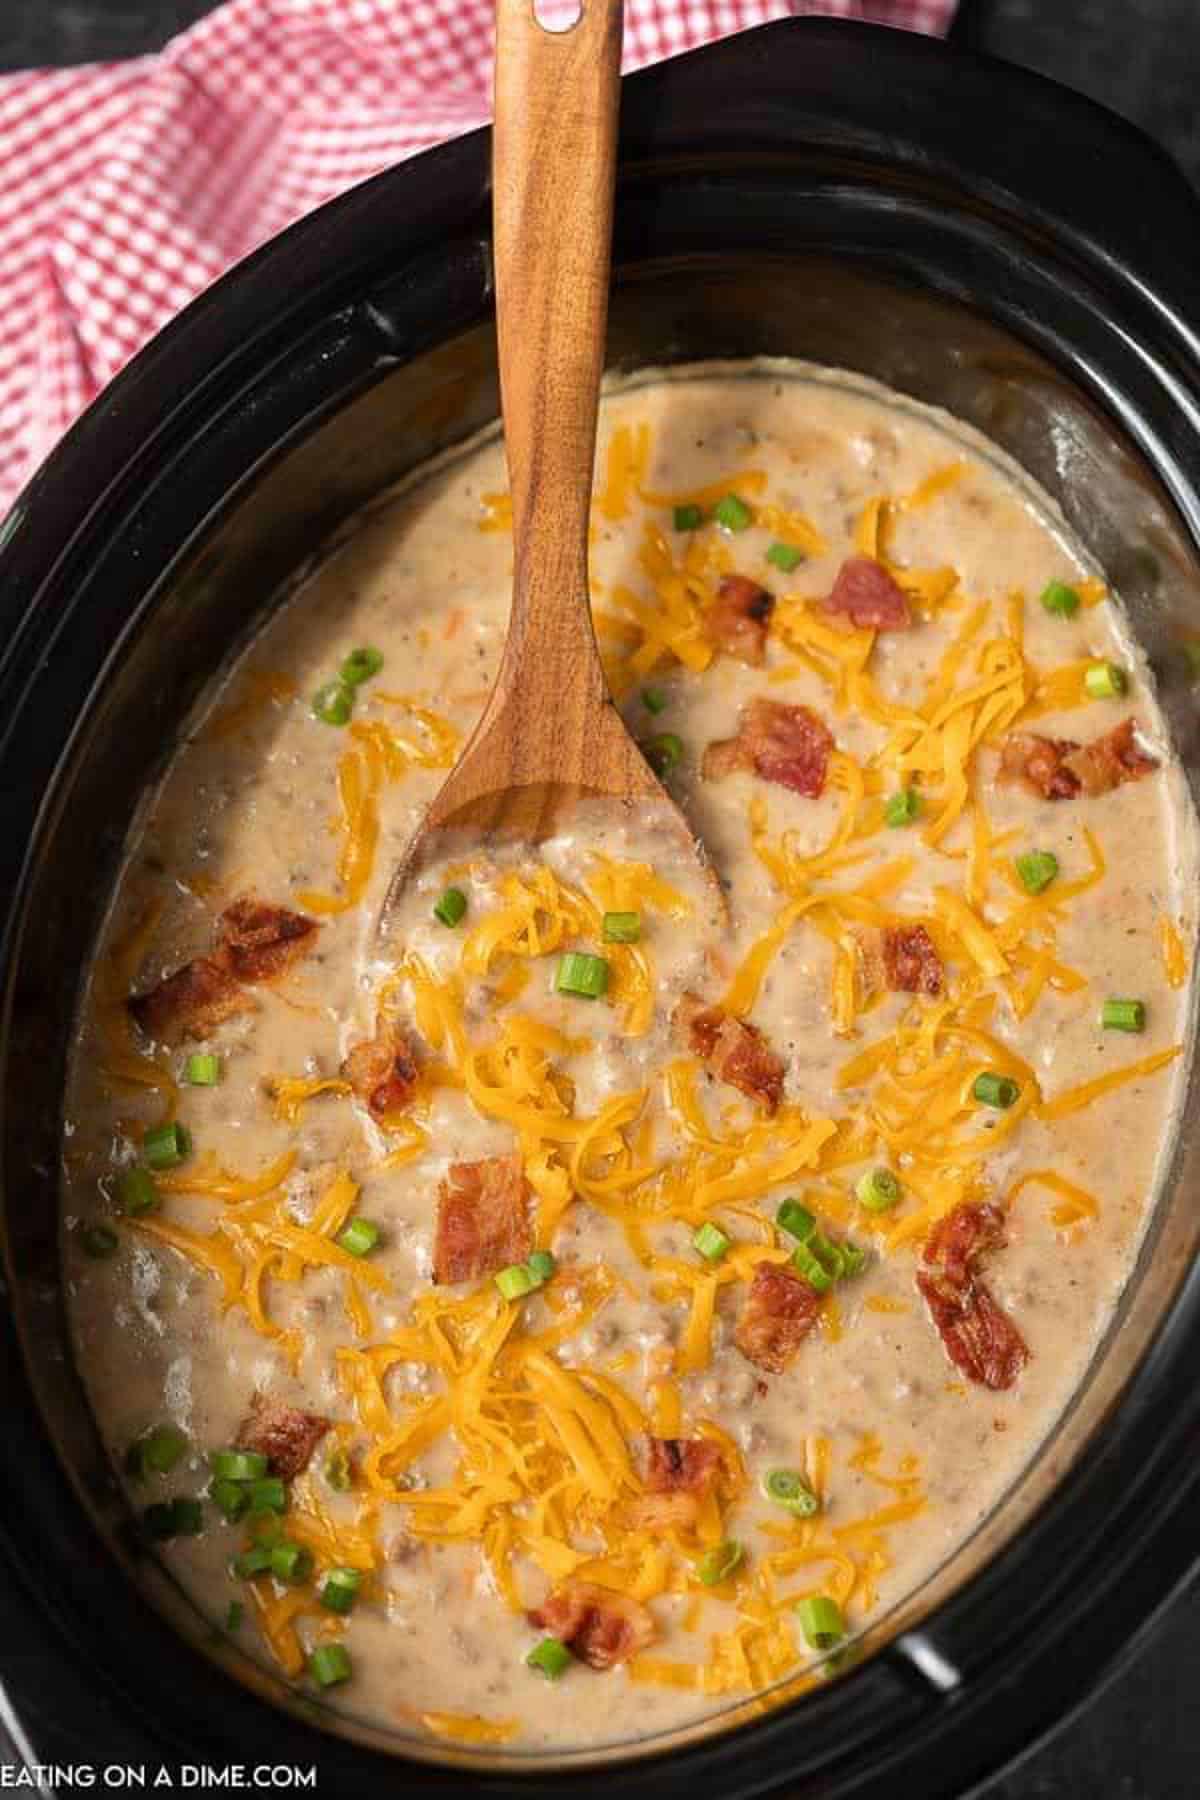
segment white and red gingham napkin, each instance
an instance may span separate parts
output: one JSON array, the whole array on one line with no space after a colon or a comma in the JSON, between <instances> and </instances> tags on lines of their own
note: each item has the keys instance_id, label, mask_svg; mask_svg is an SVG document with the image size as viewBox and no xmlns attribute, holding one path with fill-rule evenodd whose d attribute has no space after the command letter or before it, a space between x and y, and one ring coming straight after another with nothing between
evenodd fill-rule
<instances>
[{"instance_id":1,"label":"white and red gingham napkin","mask_svg":"<svg viewBox=\"0 0 1200 1800\"><path fill-rule=\"evenodd\" d=\"M475 127L490 115L493 0L230 0L154 56L118 63L0 76L0 514L74 418L150 336L230 265L318 204L411 153ZM627 71L756 24L802 11L863 19L932 34L946 30L957 0L627 0L624 65ZM556 9L574 17L573 0L549 0L538 13L552 23Z\"/></svg>"}]
</instances>

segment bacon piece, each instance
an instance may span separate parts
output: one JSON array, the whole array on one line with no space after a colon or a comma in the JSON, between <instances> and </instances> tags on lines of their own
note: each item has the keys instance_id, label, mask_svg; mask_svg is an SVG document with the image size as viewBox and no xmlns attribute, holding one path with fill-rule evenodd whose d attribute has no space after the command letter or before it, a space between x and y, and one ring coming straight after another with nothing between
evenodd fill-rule
<instances>
[{"instance_id":1,"label":"bacon piece","mask_svg":"<svg viewBox=\"0 0 1200 1800\"><path fill-rule=\"evenodd\" d=\"M825 611L847 616L855 627L882 631L908 629L913 622L907 596L889 572L875 559L862 555L849 558L842 563L830 594L823 604Z\"/></svg>"},{"instance_id":2,"label":"bacon piece","mask_svg":"<svg viewBox=\"0 0 1200 1800\"><path fill-rule=\"evenodd\" d=\"M936 949L924 925L884 927L881 933L882 958L888 989L932 996L940 995L943 985L943 968Z\"/></svg>"},{"instance_id":3,"label":"bacon piece","mask_svg":"<svg viewBox=\"0 0 1200 1800\"><path fill-rule=\"evenodd\" d=\"M683 1492L701 1496L710 1488L721 1465L721 1450L714 1441L702 1438L690 1439L661 1438L649 1436L646 1487L653 1493Z\"/></svg>"},{"instance_id":4,"label":"bacon piece","mask_svg":"<svg viewBox=\"0 0 1200 1800\"><path fill-rule=\"evenodd\" d=\"M1001 774L1010 779L1019 779L1028 787L1049 801L1073 798L1080 790L1080 779L1066 766L1068 757L1080 748L1075 741L1051 738L1033 733L1015 733L1006 738L1001 748Z\"/></svg>"},{"instance_id":5,"label":"bacon piece","mask_svg":"<svg viewBox=\"0 0 1200 1800\"><path fill-rule=\"evenodd\" d=\"M1066 767L1087 795L1096 795L1111 791L1122 784L1142 779L1159 768L1157 761L1142 750L1136 739L1136 722L1131 716L1108 733L1073 751L1066 759Z\"/></svg>"},{"instance_id":6,"label":"bacon piece","mask_svg":"<svg viewBox=\"0 0 1200 1800\"><path fill-rule=\"evenodd\" d=\"M378 1122L401 1110L412 1096L418 1080L419 1070L412 1041L402 1025L380 1021L375 1036L352 1046L342 1063L340 1073Z\"/></svg>"},{"instance_id":7,"label":"bacon piece","mask_svg":"<svg viewBox=\"0 0 1200 1800\"><path fill-rule=\"evenodd\" d=\"M138 1027L150 1038L166 1042L178 1038L206 1036L225 1019L255 1007L255 1000L243 990L223 949L212 956L193 959L142 994L131 996L125 1004Z\"/></svg>"},{"instance_id":8,"label":"bacon piece","mask_svg":"<svg viewBox=\"0 0 1200 1800\"><path fill-rule=\"evenodd\" d=\"M769 622L775 603L773 594L749 578L738 574L722 576L716 599L707 614L704 625L706 637L719 649L753 666L759 666L763 663Z\"/></svg>"},{"instance_id":9,"label":"bacon piece","mask_svg":"<svg viewBox=\"0 0 1200 1800\"><path fill-rule=\"evenodd\" d=\"M250 1412L239 1428L236 1440L237 1447L267 1456L272 1473L287 1481L293 1479L306 1468L314 1450L329 1429L330 1421L323 1417L294 1407L269 1395L255 1395Z\"/></svg>"},{"instance_id":10,"label":"bacon piece","mask_svg":"<svg viewBox=\"0 0 1200 1800\"><path fill-rule=\"evenodd\" d=\"M1005 1390L1013 1385L1030 1354L1019 1332L976 1273L979 1257L1005 1243L1004 1214L994 1203L961 1204L935 1226L925 1244L916 1282L951 1361L972 1381L993 1390Z\"/></svg>"},{"instance_id":11,"label":"bacon piece","mask_svg":"<svg viewBox=\"0 0 1200 1800\"><path fill-rule=\"evenodd\" d=\"M717 780L741 768L811 798L818 798L824 789L833 737L823 722L809 707L756 698L742 711L737 737L711 743L705 751L701 770L705 779Z\"/></svg>"},{"instance_id":12,"label":"bacon piece","mask_svg":"<svg viewBox=\"0 0 1200 1800\"><path fill-rule=\"evenodd\" d=\"M249 983L269 982L276 979L312 948L311 942L320 926L311 918L244 895L231 904L221 915L222 941L227 950L233 972L241 981Z\"/></svg>"},{"instance_id":13,"label":"bacon piece","mask_svg":"<svg viewBox=\"0 0 1200 1800\"><path fill-rule=\"evenodd\" d=\"M576 1656L593 1668L604 1670L626 1661L653 1642L656 1634L653 1617L645 1607L626 1595L585 1581L570 1581L550 1594L542 1606L527 1613L531 1625L555 1636L570 1647Z\"/></svg>"},{"instance_id":14,"label":"bacon piece","mask_svg":"<svg viewBox=\"0 0 1200 1800\"><path fill-rule=\"evenodd\" d=\"M525 1179L519 1153L471 1163L453 1163L440 1187L434 1258L434 1280L440 1283L454 1283L492 1274L509 1265L526 1260L532 1249L532 1234L528 1214L529 1186Z\"/></svg>"},{"instance_id":15,"label":"bacon piece","mask_svg":"<svg viewBox=\"0 0 1200 1800\"><path fill-rule=\"evenodd\" d=\"M735 1342L744 1357L770 1373L779 1374L786 1370L803 1340L813 1328L820 1308L820 1297L812 1286L788 1267L764 1261L758 1264L735 1331Z\"/></svg>"},{"instance_id":16,"label":"bacon piece","mask_svg":"<svg viewBox=\"0 0 1200 1800\"><path fill-rule=\"evenodd\" d=\"M676 1022L681 1027L694 1054L698 1055L717 1078L727 1082L749 1097L761 1102L769 1113L775 1113L782 1098L786 1064L772 1049L759 1029L726 1013L719 1007L705 1007L693 995L685 994L676 1013Z\"/></svg>"}]
</instances>

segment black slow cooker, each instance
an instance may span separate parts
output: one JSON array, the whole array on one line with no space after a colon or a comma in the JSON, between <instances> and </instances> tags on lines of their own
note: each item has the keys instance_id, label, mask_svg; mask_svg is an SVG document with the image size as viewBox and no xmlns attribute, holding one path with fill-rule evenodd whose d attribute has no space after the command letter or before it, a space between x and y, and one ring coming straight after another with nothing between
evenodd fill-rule
<instances>
[{"instance_id":1,"label":"black slow cooker","mask_svg":"<svg viewBox=\"0 0 1200 1800\"><path fill-rule=\"evenodd\" d=\"M293 228L219 282L137 358L73 429L0 525L0 770L3 782L2 1218L8 1304L0 1321L4 1453L0 1461L0 1711L31 1761L159 1766L316 1765L323 1793L584 1794L609 1781L628 1799L701 1787L712 1795L959 1795L1058 1720L1133 1645L1195 1560L1200 1510L1200 1288L1193 1079L1188 1117L1138 1269L1086 1385L1051 1440L970 1542L871 1635L872 1652L846 1675L788 1705L581 1763L438 1752L320 1729L321 1714L212 1635L144 1554L92 1423L68 1346L57 1247L57 1148L69 1031L82 970L137 798L205 680L343 523L412 466L496 416L497 399L489 268L488 135L479 131L367 183ZM625 83L609 350L612 368L770 352L857 369L978 425L1034 473L1122 592L1160 683L1161 701L1194 787L1198 771L1194 676L1181 646L1200 629L1200 215L1179 173L1147 140L1088 102L1037 77L912 36L827 22L789 20L641 73Z\"/></svg>"}]
</instances>

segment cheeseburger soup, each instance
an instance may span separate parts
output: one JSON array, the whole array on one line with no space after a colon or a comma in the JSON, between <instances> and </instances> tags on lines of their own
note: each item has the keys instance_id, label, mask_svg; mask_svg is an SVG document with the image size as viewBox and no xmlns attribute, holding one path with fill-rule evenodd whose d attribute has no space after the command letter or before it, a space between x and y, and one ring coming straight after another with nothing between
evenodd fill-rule
<instances>
[{"instance_id":1,"label":"cheeseburger soup","mask_svg":"<svg viewBox=\"0 0 1200 1800\"><path fill-rule=\"evenodd\" d=\"M638 1738L843 1665L856 1633L944 1561L1019 1474L1081 1380L1140 1243L1181 1077L1192 939L1192 821L1150 686L1117 604L1038 492L981 437L853 377L758 364L654 376L609 393L602 406L592 551L596 627L617 703L707 848L728 900L728 926L711 926L688 854L650 820L586 811L536 850L475 843L410 886L386 955L374 927L393 867L480 712L503 642L512 562L502 445L494 435L426 473L359 526L230 668L184 736L137 823L80 1013L64 1136L64 1246L78 1359L100 1426L156 1551L215 1626L335 1710L456 1743L563 1749Z\"/></svg>"}]
</instances>

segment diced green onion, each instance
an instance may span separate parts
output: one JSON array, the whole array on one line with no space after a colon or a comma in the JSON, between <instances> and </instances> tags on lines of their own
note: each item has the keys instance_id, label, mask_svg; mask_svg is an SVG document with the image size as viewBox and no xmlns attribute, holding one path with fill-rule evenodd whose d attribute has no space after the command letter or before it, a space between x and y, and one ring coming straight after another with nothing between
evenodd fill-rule
<instances>
[{"instance_id":1,"label":"diced green onion","mask_svg":"<svg viewBox=\"0 0 1200 1800\"><path fill-rule=\"evenodd\" d=\"M236 1523L245 1512L249 1504L249 1494L245 1486L233 1480L223 1478L212 1481L208 1490L210 1498L228 1523Z\"/></svg>"},{"instance_id":2,"label":"diced green onion","mask_svg":"<svg viewBox=\"0 0 1200 1800\"><path fill-rule=\"evenodd\" d=\"M813 1214L793 1198L782 1202L777 1210L776 1221L780 1227L801 1242L806 1241L812 1234L815 1228L816 1222Z\"/></svg>"},{"instance_id":3,"label":"diced green onion","mask_svg":"<svg viewBox=\"0 0 1200 1800\"><path fill-rule=\"evenodd\" d=\"M737 1540L727 1539L705 1552L696 1565L697 1578L706 1586L715 1586L727 1579L742 1562L744 1554L743 1547Z\"/></svg>"},{"instance_id":4,"label":"diced green onion","mask_svg":"<svg viewBox=\"0 0 1200 1800\"><path fill-rule=\"evenodd\" d=\"M804 1518L814 1516L819 1510L819 1499L797 1470L780 1468L767 1471L762 1482L762 1490L766 1498L782 1506L796 1517Z\"/></svg>"},{"instance_id":5,"label":"diced green onion","mask_svg":"<svg viewBox=\"0 0 1200 1800\"><path fill-rule=\"evenodd\" d=\"M1019 1084L1013 1079L988 1071L977 1076L972 1087L973 1097L982 1104L999 1109L1007 1109L1015 1103L1020 1093Z\"/></svg>"},{"instance_id":6,"label":"diced green onion","mask_svg":"<svg viewBox=\"0 0 1200 1800\"><path fill-rule=\"evenodd\" d=\"M140 1440L140 1452L142 1465L145 1470L160 1474L167 1474L177 1465L187 1451L188 1437L175 1426L167 1424L154 1427Z\"/></svg>"},{"instance_id":7,"label":"diced green onion","mask_svg":"<svg viewBox=\"0 0 1200 1800\"><path fill-rule=\"evenodd\" d=\"M641 915L636 910L622 912L605 912L602 922L603 936L608 942L633 943L640 941L641 931Z\"/></svg>"},{"instance_id":8,"label":"diced green onion","mask_svg":"<svg viewBox=\"0 0 1200 1800\"><path fill-rule=\"evenodd\" d=\"M915 788L909 787L901 790L889 797L885 805L885 820L889 827L898 828L913 823L919 816L921 809L921 796Z\"/></svg>"},{"instance_id":9,"label":"diced green onion","mask_svg":"<svg viewBox=\"0 0 1200 1800\"><path fill-rule=\"evenodd\" d=\"M377 674L384 667L384 657L378 649L372 646L364 646L351 651L342 664L339 673L339 680L348 686L355 687Z\"/></svg>"},{"instance_id":10,"label":"diced green onion","mask_svg":"<svg viewBox=\"0 0 1200 1800\"><path fill-rule=\"evenodd\" d=\"M714 516L718 524L724 529L731 532L740 532L749 527L753 520L752 509L735 493L729 493L722 497L717 503L714 509Z\"/></svg>"},{"instance_id":11,"label":"diced green onion","mask_svg":"<svg viewBox=\"0 0 1200 1800\"><path fill-rule=\"evenodd\" d=\"M203 1510L199 1500L189 1497L178 1497L172 1500L153 1504L145 1508L142 1517L145 1530L152 1539L163 1541L179 1536L195 1536L203 1529Z\"/></svg>"},{"instance_id":12,"label":"diced green onion","mask_svg":"<svg viewBox=\"0 0 1200 1800\"><path fill-rule=\"evenodd\" d=\"M766 561L786 573L792 572L804 559L804 552L795 546L782 542L773 542L766 552Z\"/></svg>"},{"instance_id":13,"label":"diced green onion","mask_svg":"<svg viewBox=\"0 0 1200 1800\"><path fill-rule=\"evenodd\" d=\"M289 1541L284 1541L272 1547L270 1553L270 1571L277 1579L292 1585L297 1585L305 1581L311 1571L313 1560L311 1552L305 1546Z\"/></svg>"},{"instance_id":14,"label":"diced green onion","mask_svg":"<svg viewBox=\"0 0 1200 1800\"><path fill-rule=\"evenodd\" d=\"M1015 857L1015 866L1019 880L1029 894L1040 894L1060 873L1060 866L1055 855L1047 851L1031 851Z\"/></svg>"},{"instance_id":15,"label":"diced green onion","mask_svg":"<svg viewBox=\"0 0 1200 1800\"><path fill-rule=\"evenodd\" d=\"M312 1652L308 1659L308 1670L313 1679L319 1686L326 1688L347 1681L353 1672L349 1654L340 1643L323 1644Z\"/></svg>"},{"instance_id":16,"label":"diced green onion","mask_svg":"<svg viewBox=\"0 0 1200 1800\"><path fill-rule=\"evenodd\" d=\"M642 690L641 697L643 705L653 715L657 715L664 711L668 703L667 698L660 688L647 688Z\"/></svg>"},{"instance_id":17,"label":"diced green onion","mask_svg":"<svg viewBox=\"0 0 1200 1800\"><path fill-rule=\"evenodd\" d=\"M242 1602L235 1599L229 1603L226 1619L225 1629L231 1633L238 1631L243 1623L244 1615L244 1607Z\"/></svg>"},{"instance_id":18,"label":"diced green onion","mask_svg":"<svg viewBox=\"0 0 1200 1800\"><path fill-rule=\"evenodd\" d=\"M841 1279L852 1278L862 1272L869 1260L869 1255L866 1250L848 1240L843 1240L838 1247L842 1261Z\"/></svg>"},{"instance_id":19,"label":"diced green onion","mask_svg":"<svg viewBox=\"0 0 1200 1800\"><path fill-rule=\"evenodd\" d=\"M353 1471L348 1451L343 1447L338 1447L330 1454L324 1466L325 1480L334 1491L343 1492L349 1491L353 1484Z\"/></svg>"},{"instance_id":20,"label":"diced green onion","mask_svg":"<svg viewBox=\"0 0 1200 1800\"><path fill-rule=\"evenodd\" d=\"M684 743L677 734L668 732L658 734L643 742L641 746L644 756L654 772L661 777L665 775L678 765L684 753Z\"/></svg>"},{"instance_id":21,"label":"diced green onion","mask_svg":"<svg viewBox=\"0 0 1200 1800\"><path fill-rule=\"evenodd\" d=\"M556 1263L553 1254L545 1250L539 1250L532 1253L525 1266L537 1285L542 1285L552 1277L555 1271Z\"/></svg>"},{"instance_id":22,"label":"diced green onion","mask_svg":"<svg viewBox=\"0 0 1200 1800\"><path fill-rule=\"evenodd\" d=\"M573 1660L571 1652L559 1638L547 1637L539 1642L526 1657L526 1665L544 1675L548 1680L555 1681L559 1679Z\"/></svg>"},{"instance_id":23,"label":"diced green onion","mask_svg":"<svg viewBox=\"0 0 1200 1800\"><path fill-rule=\"evenodd\" d=\"M1127 686L1127 678L1124 670L1118 666L1107 661L1090 665L1085 672L1084 683L1086 690L1091 697L1098 699L1120 696L1125 693Z\"/></svg>"},{"instance_id":24,"label":"diced green onion","mask_svg":"<svg viewBox=\"0 0 1200 1800\"><path fill-rule=\"evenodd\" d=\"M466 895L460 888L452 886L446 889L435 904L433 909L434 915L442 924L450 928L457 926L466 914L468 904Z\"/></svg>"},{"instance_id":25,"label":"diced green onion","mask_svg":"<svg viewBox=\"0 0 1200 1800\"><path fill-rule=\"evenodd\" d=\"M287 1508L287 1493L283 1480L278 1477L268 1476L250 1482L248 1486L249 1500L249 1510L252 1515L283 1514Z\"/></svg>"},{"instance_id":26,"label":"diced green onion","mask_svg":"<svg viewBox=\"0 0 1200 1800\"><path fill-rule=\"evenodd\" d=\"M369 1254L378 1245L380 1234L379 1227L375 1222L364 1217L357 1216L352 1218L337 1236L336 1243L350 1255L360 1258Z\"/></svg>"},{"instance_id":27,"label":"diced green onion","mask_svg":"<svg viewBox=\"0 0 1200 1800\"><path fill-rule=\"evenodd\" d=\"M494 1279L495 1284L504 1299L510 1301L520 1299L532 1292L538 1284L535 1278L524 1264L513 1264L495 1274Z\"/></svg>"},{"instance_id":28,"label":"diced green onion","mask_svg":"<svg viewBox=\"0 0 1200 1800\"><path fill-rule=\"evenodd\" d=\"M835 1282L843 1278L847 1270L847 1262L843 1246L832 1241L819 1231L814 1231L808 1238L804 1247L819 1261Z\"/></svg>"},{"instance_id":29,"label":"diced green onion","mask_svg":"<svg viewBox=\"0 0 1200 1800\"><path fill-rule=\"evenodd\" d=\"M895 1173L886 1167L877 1167L862 1175L856 1185L855 1192L859 1204L870 1213L881 1213L889 1210L897 1204L901 1196L901 1185Z\"/></svg>"},{"instance_id":30,"label":"diced green onion","mask_svg":"<svg viewBox=\"0 0 1200 1800\"><path fill-rule=\"evenodd\" d=\"M190 1154L192 1146L190 1134L185 1126L178 1121L146 1130L143 1141L143 1153L146 1164L153 1170L165 1170L178 1166Z\"/></svg>"},{"instance_id":31,"label":"diced green onion","mask_svg":"<svg viewBox=\"0 0 1200 1800\"><path fill-rule=\"evenodd\" d=\"M1145 1028L1145 1006L1142 1001L1135 999L1110 998L1103 1002L1101 1017L1102 1028L1138 1033Z\"/></svg>"},{"instance_id":32,"label":"diced green onion","mask_svg":"<svg viewBox=\"0 0 1200 1800\"><path fill-rule=\"evenodd\" d=\"M583 952L567 952L560 957L555 976L555 987L558 992L593 999L603 996L607 990L609 979L609 964L603 957Z\"/></svg>"},{"instance_id":33,"label":"diced green onion","mask_svg":"<svg viewBox=\"0 0 1200 1800\"><path fill-rule=\"evenodd\" d=\"M100 1223L94 1223L84 1228L81 1237L81 1243L86 1254L93 1259L101 1260L110 1257L115 1251L118 1245L118 1234L108 1225Z\"/></svg>"},{"instance_id":34,"label":"diced green onion","mask_svg":"<svg viewBox=\"0 0 1200 1800\"><path fill-rule=\"evenodd\" d=\"M809 1646L814 1650L827 1651L836 1647L846 1636L845 1621L837 1602L825 1594L806 1597L798 1604L797 1612L802 1632Z\"/></svg>"},{"instance_id":35,"label":"diced green onion","mask_svg":"<svg viewBox=\"0 0 1200 1800\"><path fill-rule=\"evenodd\" d=\"M212 1053L198 1053L189 1055L185 1068L185 1079L189 1085L214 1086L219 1083L221 1076L220 1056Z\"/></svg>"},{"instance_id":36,"label":"diced green onion","mask_svg":"<svg viewBox=\"0 0 1200 1800\"><path fill-rule=\"evenodd\" d=\"M235 1574L242 1579L250 1579L270 1571L272 1554L270 1546L257 1545L240 1554L233 1560L232 1567Z\"/></svg>"},{"instance_id":37,"label":"diced green onion","mask_svg":"<svg viewBox=\"0 0 1200 1800\"><path fill-rule=\"evenodd\" d=\"M326 1610L343 1615L350 1612L358 1595L362 1577L358 1570L346 1567L336 1567L329 1570L319 1595L320 1604Z\"/></svg>"},{"instance_id":38,"label":"diced green onion","mask_svg":"<svg viewBox=\"0 0 1200 1800\"><path fill-rule=\"evenodd\" d=\"M343 726L349 722L353 712L355 695L353 687L339 679L327 683L317 690L312 699L312 712L317 719L331 726Z\"/></svg>"},{"instance_id":39,"label":"diced green onion","mask_svg":"<svg viewBox=\"0 0 1200 1800\"><path fill-rule=\"evenodd\" d=\"M1065 617L1073 616L1078 610L1080 605L1080 596L1074 588L1059 581L1051 581L1045 588L1040 596L1042 605L1048 612Z\"/></svg>"},{"instance_id":40,"label":"diced green onion","mask_svg":"<svg viewBox=\"0 0 1200 1800\"><path fill-rule=\"evenodd\" d=\"M695 1232L692 1239L693 1247L708 1261L719 1262L728 1251L732 1241L722 1229L710 1221L705 1221Z\"/></svg>"},{"instance_id":41,"label":"diced green onion","mask_svg":"<svg viewBox=\"0 0 1200 1800\"><path fill-rule=\"evenodd\" d=\"M796 1244L792 1254L792 1263L797 1272L819 1293L827 1292L833 1285L834 1276L809 1248L807 1244Z\"/></svg>"},{"instance_id":42,"label":"diced green onion","mask_svg":"<svg viewBox=\"0 0 1200 1800\"><path fill-rule=\"evenodd\" d=\"M262 1453L237 1449L228 1449L212 1453L209 1459L209 1465L214 1478L241 1482L255 1481L268 1474L268 1457Z\"/></svg>"},{"instance_id":43,"label":"diced green onion","mask_svg":"<svg viewBox=\"0 0 1200 1800\"><path fill-rule=\"evenodd\" d=\"M704 513L702 508L695 504L686 504L677 506L673 510L673 524L676 531L692 531L700 527L704 521Z\"/></svg>"},{"instance_id":44,"label":"diced green onion","mask_svg":"<svg viewBox=\"0 0 1200 1800\"><path fill-rule=\"evenodd\" d=\"M117 1181L117 1198L124 1213L131 1216L138 1216L157 1210L161 1202L158 1188L148 1170L140 1166L134 1166L122 1172Z\"/></svg>"}]
</instances>

